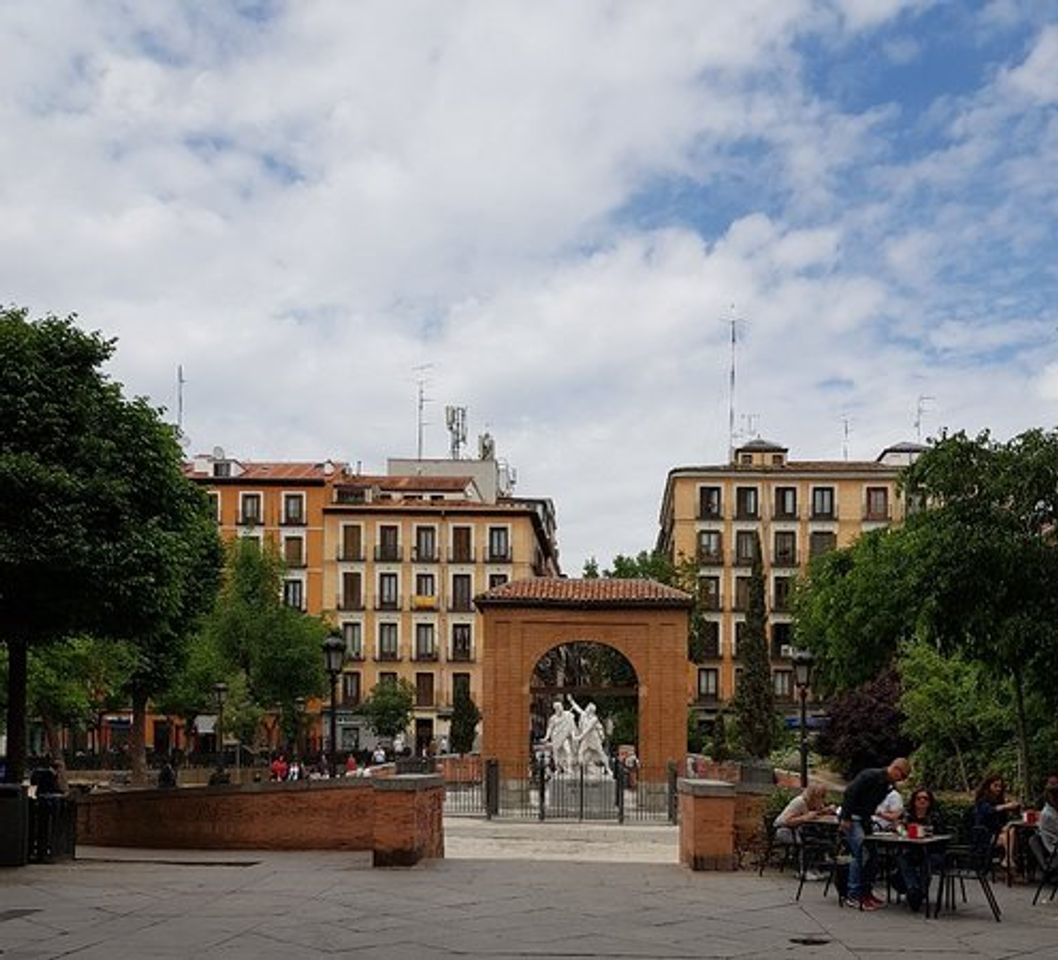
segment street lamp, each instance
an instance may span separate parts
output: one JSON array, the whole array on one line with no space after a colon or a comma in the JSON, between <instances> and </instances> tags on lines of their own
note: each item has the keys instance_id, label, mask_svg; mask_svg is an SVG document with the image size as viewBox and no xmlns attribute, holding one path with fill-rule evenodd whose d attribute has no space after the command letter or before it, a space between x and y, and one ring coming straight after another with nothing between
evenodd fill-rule
<instances>
[{"instance_id":1,"label":"street lamp","mask_svg":"<svg viewBox=\"0 0 1058 960\"><path fill-rule=\"evenodd\" d=\"M330 711L330 774L332 778L336 776L337 766L336 719L337 679L342 669L345 655L345 643L341 634L333 633L324 640L322 647L325 669L330 679L331 704Z\"/></svg>"},{"instance_id":2,"label":"street lamp","mask_svg":"<svg viewBox=\"0 0 1058 960\"><path fill-rule=\"evenodd\" d=\"M800 777L802 790L808 786L808 757L806 704L811 677L813 658L809 651L799 650L793 658L794 676L800 699Z\"/></svg>"},{"instance_id":3,"label":"street lamp","mask_svg":"<svg viewBox=\"0 0 1058 960\"><path fill-rule=\"evenodd\" d=\"M223 782L226 776L223 740L223 710L228 692L228 685L223 682L218 682L213 685L213 695L217 709L216 736L218 757L217 762L217 782Z\"/></svg>"},{"instance_id":4,"label":"street lamp","mask_svg":"<svg viewBox=\"0 0 1058 960\"><path fill-rule=\"evenodd\" d=\"M295 714L295 734L292 751L293 755L300 757L304 757L306 751L303 743L304 725L304 716L306 709L306 698L300 696L295 698L294 702Z\"/></svg>"}]
</instances>

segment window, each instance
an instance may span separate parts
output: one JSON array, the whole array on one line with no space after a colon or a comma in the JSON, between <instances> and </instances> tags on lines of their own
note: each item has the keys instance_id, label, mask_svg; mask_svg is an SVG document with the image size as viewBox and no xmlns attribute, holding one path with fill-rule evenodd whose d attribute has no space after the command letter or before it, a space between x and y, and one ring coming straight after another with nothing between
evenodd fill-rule
<instances>
[{"instance_id":1,"label":"window","mask_svg":"<svg viewBox=\"0 0 1058 960\"><path fill-rule=\"evenodd\" d=\"M415 533L415 560L421 562L432 562L437 560L436 529L432 527L417 527Z\"/></svg>"},{"instance_id":2,"label":"window","mask_svg":"<svg viewBox=\"0 0 1058 960\"><path fill-rule=\"evenodd\" d=\"M831 519L835 517L834 502L834 487L815 487L812 491L812 517L815 519Z\"/></svg>"},{"instance_id":3,"label":"window","mask_svg":"<svg viewBox=\"0 0 1058 960\"><path fill-rule=\"evenodd\" d=\"M773 682L775 698L780 701L784 701L792 699L792 671L788 670L777 670L773 672Z\"/></svg>"},{"instance_id":4,"label":"window","mask_svg":"<svg viewBox=\"0 0 1058 960\"><path fill-rule=\"evenodd\" d=\"M397 673L393 672L384 672L378 672L378 685L390 685L395 686L397 683Z\"/></svg>"},{"instance_id":5,"label":"window","mask_svg":"<svg viewBox=\"0 0 1058 960\"><path fill-rule=\"evenodd\" d=\"M785 611L789 609L792 584L792 578L786 576L774 577L774 585L772 609L776 611Z\"/></svg>"},{"instance_id":6,"label":"window","mask_svg":"<svg viewBox=\"0 0 1058 960\"><path fill-rule=\"evenodd\" d=\"M451 659L457 661L470 661L472 657L472 643L471 624L452 624L452 636Z\"/></svg>"},{"instance_id":7,"label":"window","mask_svg":"<svg viewBox=\"0 0 1058 960\"><path fill-rule=\"evenodd\" d=\"M752 465L753 461L752 454L748 453L743 453L739 455L739 461L741 465Z\"/></svg>"},{"instance_id":8,"label":"window","mask_svg":"<svg viewBox=\"0 0 1058 960\"><path fill-rule=\"evenodd\" d=\"M717 610L721 609L720 580L717 576L698 577L698 591L700 604L705 610Z\"/></svg>"},{"instance_id":9,"label":"window","mask_svg":"<svg viewBox=\"0 0 1058 960\"><path fill-rule=\"evenodd\" d=\"M452 598L449 610L467 612L472 610L472 579L470 574L455 574L452 578Z\"/></svg>"},{"instance_id":10,"label":"window","mask_svg":"<svg viewBox=\"0 0 1058 960\"><path fill-rule=\"evenodd\" d=\"M723 563L722 535L720 531L707 530L698 532L698 563Z\"/></svg>"},{"instance_id":11,"label":"window","mask_svg":"<svg viewBox=\"0 0 1058 960\"><path fill-rule=\"evenodd\" d=\"M305 524L304 495L299 493L293 494L284 494L283 499L283 522L286 524Z\"/></svg>"},{"instance_id":12,"label":"window","mask_svg":"<svg viewBox=\"0 0 1058 960\"><path fill-rule=\"evenodd\" d=\"M510 560L509 530L505 527L490 527L488 531L489 562L504 562Z\"/></svg>"},{"instance_id":13,"label":"window","mask_svg":"<svg viewBox=\"0 0 1058 960\"><path fill-rule=\"evenodd\" d=\"M754 487L737 487L736 492L736 519L757 519L759 514L758 497L758 490Z\"/></svg>"},{"instance_id":14,"label":"window","mask_svg":"<svg viewBox=\"0 0 1058 960\"><path fill-rule=\"evenodd\" d=\"M792 627L791 623L780 622L771 625L772 643L771 658L776 659L790 658L792 650Z\"/></svg>"},{"instance_id":15,"label":"window","mask_svg":"<svg viewBox=\"0 0 1058 960\"><path fill-rule=\"evenodd\" d=\"M774 545L773 564L779 566L797 566L797 535L795 531L776 531L774 537Z\"/></svg>"},{"instance_id":16,"label":"window","mask_svg":"<svg viewBox=\"0 0 1058 960\"><path fill-rule=\"evenodd\" d=\"M759 549L759 538L756 531L736 531L736 564L745 565L751 565L756 557Z\"/></svg>"},{"instance_id":17,"label":"window","mask_svg":"<svg viewBox=\"0 0 1058 960\"><path fill-rule=\"evenodd\" d=\"M394 573L380 573L378 583L378 609L399 609L398 582L398 575Z\"/></svg>"},{"instance_id":18,"label":"window","mask_svg":"<svg viewBox=\"0 0 1058 960\"><path fill-rule=\"evenodd\" d=\"M721 515L721 488L714 486L699 488L699 518L719 518Z\"/></svg>"},{"instance_id":19,"label":"window","mask_svg":"<svg viewBox=\"0 0 1058 960\"><path fill-rule=\"evenodd\" d=\"M490 574L488 578L488 585L489 589L501 586L507 583L509 578L508 578L507 574L500 573L496 574Z\"/></svg>"},{"instance_id":20,"label":"window","mask_svg":"<svg viewBox=\"0 0 1058 960\"><path fill-rule=\"evenodd\" d=\"M434 675L431 673L416 673L416 679L415 683L416 691L416 696L415 705L418 707L432 707L434 704Z\"/></svg>"},{"instance_id":21,"label":"window","mask_svg":"<svg viewBox=\"0 0 1058 960\"><path fill-rule=\"evenodd\" d=\"M425 574L421 573L416 575L415 580L415 592L417 596L432 598L436 596L435 579L434 574Z\"/></svg>"},{"instance_id":22,"label":"window","mask_svg":"<svg viewBox=\"0 0 1058 960\"><path fill-rule=\"evenodd\" d=\"M735 589L734 610L744 611L748 608L752 578L747 576L737 576L735 579Z\"/></svg>"},{"instance_id":23,"label":"window","mask_svg":"<svg viewBox=\"0 0 1058 960\"><path fill-rule=\"evenodd\" d=\"M453 673L452 678L453 701L463 692L467 697L471 697L471 675L468 673Z\"/></svg>"},{"instance_id":24,"label":"window","mask_svg":"<svg viewBox=\"0 0 1058 960\"><path fill-rule=\"evenodd\" d=\"M345 673L341 674L343 703L347 707L359 705L362 697L362 692L361 673L358 671Z\"/></svg>"},{"instance_id":25,"label":"window","mask_svg":"<svg viewBox=\"0 0 1058 960\"><path fill-rule=\"evenodd\" d=\"M452 527L451 535L452 539L451 562L473 562L472 535L472 529L468 526Z\"/></svg>"},{"instance_id":26,"label":"window","mask_svg":"<svg viewBox=\"0 0 1058 960\"><path fill-rule=\"evenodd\" d=\"M363 605L362 592L362 577L360 572L344 572L342 576L342 594L339 606L343 610L361 610Z\"/></svg>"},{"instance_id":27,"label":"window","mask_svg":"<svg viewBox=\"0 0 1058 960\"><path fill-rule=\"evenodd\" d=\"M697 673L698 681L698 698L701 700L715 700L718 696L718 691L719 671L714 668L700 668Z\"/></svg>"},{"instance_id":28,"label":"window","mask_svg":"<svg viewBox=\"0 0 1058 960\"><path fill-rule=\"evenodd\" d=\"M283 603L287 606L299 610L303 609L303 594L304 586L302 580L298 579L285 579L283 582Z\"/></svg>"},{"instance_id":29,"label":"window","mask_svg":"<svg viewBox=\"0 0 1058 960\"><path fill-rule=\"evenodd\" d=\"M398 624L390 622L379 623L378 630L379 648L377 657L381 660L398 660L399 652Z\"/></svg>"},{"instance_id":30,"label":"window","mask_svg":"<svg viewBox=\"0 0 1058 960\"><path fill-rule=\"evenodd\" d=\"M415 627L415 655L417 660L435 660L437 656L435 642L434 625L430 623L418 623Z\"/></svg>"},{"instance_id":31,"label":"window","mask_svg":"<svg viewBox=\"0 0 1058 960\"><path fill-rule=\"evenodd\" d=\"M385 561L396 561L401 560L399 545L399 528L395 525L380 525L378 529L379 542L376 548L376 560Z\"/></svg>"},{"instance_id":32,"label":"window","mask_svg":"<svg viewBox=\"0 0 1058 960\"><path fill-rule=\"evenodd\" d=\"M241 510L240 522L244 524L255 524L261 522L262 508L262 504L261 495L257 493L248 493L242 495L240 504Z\"/></svg>"},{"instance_id":33,"label":"window","mask_svg":"<svg viewBox=\"0 0 1058 960\"><path fill-rule=\"evenodd\" d=\"M231 478L231 463L228 461L216 461L213 465L213 476L220 478Z\"/></svg>"},{"instance_id":34,"label":"window","mask_svg":"<svg viewBox=\"0 0 1058 960\"><path fill-rule=\"evenodd\" d=\"M809 550L810 558L814 558L833 550L836 548L836 534L829 532L814 532L810 534Z\"/></svg>"},{"instance_id":35,"label":"window","mask_svg":"<svg viewBox=\"0 0 1058 960\"><path fill-rule=\"evenodd\" d=\"M775 519L795 519L797 516L797 487L777 487L775 491Z\"/></svg>"},{"instance_id":36,"label":"window","mask_svg":"<svg viewBox=\"0 0 1058 960\"><path fill-rule=\"evenodd\" d=\"M305 565L304 556L304 540L301 536L291 537L289 536L284 538L284 561L287 567L299 568Z\"/></svg>"},{"instance_id":37,"label":"window","mask_svg":"<svg viewBox=\"0 0 1058 960\"><path fill-rule=\"evenodd\" d=\"M866 491L866 520L889 520L888 487L868 487Z\"/></svg>"},{"instance_id":38,"label":"window","mask_svg":"<svg viewBox=\"0 0 1058 960\"><path fill-rule=\"evenodd\" d=\"M363 559L362 548L362 530L361 525L347 524L342 526L342 542L338 559L346 561L359 561Z\"/></svg>"},{"instance_id":39,"label":"window","mask_svg":"<svg viewBox=\"0 0 1058 960\"><path fill-rule=\"evenodd\" d=\"M705 621L701 623L700 634L702 640L703 654L706 658L716 659L720 657L720 623L717 621Z\"/></svg>"},{"instance_id":40,"label":"window","mask_svg":"<svg viewBox=\"0 0 1058 960\"><path fill-rule=\"evenodd\" d=\"M362 634L362 623L354 621L347 621L342 624L342 634L346 649L346 656L351 659L358 660L363 659Z\"/></svg>"},{"instance_id":41,"label":"window","mask_svg":"<svg viewBox=\"0 0 1058 960\"><path fill-rule=\"evenodd\" d=\"M212 514L216 519L218 523L221 521L221 500L220 493L215 491L210 491L208 494L209 501Z\"/></svg>"},{"instance_id":42,"label":"window","mask_svg":"<svg viewBox=\"0 0 1058 960\"><path fill-rule=\"evenodd\" d=\"M771 462L773 466L779 466L783 465L784 461L784 454L771 454Z\"/></svg>"},{"instance_id":43,"label":"window","mask_svg":"<svg viewBox=\"0 0 1058 960\"><path fill-rule=\"evenodd\" d=\"M734 625L734 646L732 652L732 657L736 659L739 657L739 651L743 636L745 632L746 626L745 621L737 621Z\"/></svg>"}]
</instances>

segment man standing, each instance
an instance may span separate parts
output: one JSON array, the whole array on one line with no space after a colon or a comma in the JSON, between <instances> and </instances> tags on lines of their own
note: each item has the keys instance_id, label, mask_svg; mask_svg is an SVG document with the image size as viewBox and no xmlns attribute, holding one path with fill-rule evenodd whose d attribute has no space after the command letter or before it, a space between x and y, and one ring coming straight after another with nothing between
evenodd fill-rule
<instances>
[{"instance_id":1,"label":"man standing","mask_svg":"<svg viewBox=\"0 0 1058 960\"><path fill-rule=\"evenodd\" d=\"M852 858L849 869L848 900L863 910L877 910L885 903L874 896L871 889L873 877L872 863L864 863L864 836L872 831L872 815L893 788L908 778L910 767L907 758L896 758L886 768L870 768L862 770L846 787L841 807L841 827L849 847Z\"/></svg>"}]
</instances>

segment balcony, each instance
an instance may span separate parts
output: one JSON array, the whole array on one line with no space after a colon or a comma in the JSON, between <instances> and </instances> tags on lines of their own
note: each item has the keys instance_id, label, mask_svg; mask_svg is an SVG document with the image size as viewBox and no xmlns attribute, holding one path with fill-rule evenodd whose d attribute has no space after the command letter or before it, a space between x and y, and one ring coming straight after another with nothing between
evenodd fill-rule
<instances>
[{"instance_id":1,"label":"balcony","mask_svg":"<svg viewBox=\"0 0 1058 960\"><path fill-rule=\"evenodd\" d=\"M421 611L434 611L438 610L440 606L439 599L436 595L417 595L412 596L411 604L412 610Z\"/></svg>"},{"instance_id":2,"label":"balcony","mask_svg":"<svg viewBox=\"0 0 1058 960\"><path fill-rule=\"evenodd\" d=\"M775 553L772 562L772 568L795 568L799 567L798 553L795 551L783 551Z\"/></svg>"},{"instance_id":3,"label":"balcony","mask_svg":"<svg viewBox=\"0 0 1058 960\"><path fill-rule=\"evenodd\" d=\"M753 564L756 557L756 553L744 553L740 554L736 552L732 557L732 565L740 567L751 567Z\"/></svg>"},{"instance_id":4,"label":"balcony","mask_svg":"<svg viewBox=\"0 0 1058 960\"><path fill-rule=\"evenodd\" d=\"M689 659L695 663L703 663L707 661L720 659L721 657L719 642L715 640L706 640L697 645L697 650L695 644L692 640Z\"/></svg>"},{"instance_id":5,"label":"balcony","mask_svg":"<svg viewBox=\"0 0 1058 960\"><path fill-rule=\"evenodd\" d=\"M720 699L716 693L699 693L696 698L695 703L696 705L706 707L715 707L719 705Z\"/></svg>"},{"instance_id":6,"label":"balcony","mask_svg":"<svg viewBox=\"0 0 1058 960\"><path fill-rule=\"evenodd\" d=\"M508 563L512 562L511 548L509 547L497 549L489 548L486 555L485 562L490 563Z\"/></svg>"},{"instance_id":7,"label":"balcony","mask_svg":"<svg viewBox=\"0 0 1058 960\"><path fill-rule=\"evenodd\" d=\"M436 648L432 648L430 649L416 649L413 659L416 662L438 662L438 652Z\"/></svg>"},{"instance_id":8,"label":"balcony","mask_svg":"<svg viewBox=\"0 0 1058 960\"><path fill-rule=\"evenodd\" d=\"M820 510L812 509L810 516L810 520L815 521L833 521L838 519L838 515L835 508L831 508L827 510L822 509Z\"/></svg>"},{"instance_id":9,"label":"balcony","mask_svg":"<svg viewBox=\"0 0 1058 960\"><path fill-rule=\"evenodd\" d=\"M376 662L396 662L400 660L400 656L398 650L379 650L375 658L374 658Z\"/></svg>"},{"instance_id":10,"label":"balcony","mask_svg":"<svg viewBox=\"0 0 1058 960\"><path fill-rule=\"evenodd\" d=\"M790 609L790 601L789 596L775 596L772 601L771 608L771 612L788 612Z\"/></svg>"},{"instance_id":11,"label":"balcony","mask_svg":"<svg viewBox=\"0 0 1058 960\"><path fill-rule=\"evenodd\" d=\"M474 661L473 651L468 649L453 648L450 653L448 658L449 662L470 663Z\"/></svg>"},{"instance_id":12,"label":"balcony","mask_svg":"<svg viewBox=\"0 0 1058 960\"><path fill-rule=\"evenodd\" d=\"M361 704L362 700L359 694L342 694L339 698L339 704L342 708L349 709L357 707Z\"/></svg>"},{"instance_id":13,"label":"balcony","mask_svg":"<svg viewBox=\"0 0 1058 960\"><path fill-rule=\"evenodd\" d=\"M294 558L286 557L284 559L284 566L288 569L302 569L307 567L307 562L305 557L302 555Z\"/></svg>"},{"instance_id":14,"label":"balcony","mask_svg":"<svg viewBox=\"0 0 1058 960\"><path fill-rule=\"evenodd\" d=\"M415 700L415 707L420 709L425 708L433 708L437 705L435 698L432 694L421 694L417 693Z\"/></svg>"},{"instance_id":15,"label":"balcony","mask_svg":"<svg viewBox=\"0 0 1058 960\"><path fill-rule=\"evenodd\" d=\"M304 514L289 514L283 516L280 521L280 526L305 526L307 522Z\"/></svg>"},{"instance_id":16,"label":"balcony","mask_svg":"<svg viewBox=\"0 0 1058 960\"><path fill-rule=\"evenodd\" d=\"M793 646L788 642L777 642L773 641L770 645L770 656L772 660L788 660L792 658L793 654Z\"/></svg>"},{"instance_id":17,"label":"balcony","mask_svg":"<svg viewBox=\"0 0 1058 960\"><path fill-rule=\"evenodd\" d=\"M345 657L346 662L363 662L365 658L362 648L346 652Z\"/></svg>"},{"instance_id":18,"label":"balcony","mask_svg":"<svg viewBox=\"0 0 1058 960\"><path fill-rule=\"evenodd\" d=\"M375 546L374 553L374 560L380 562L403 562L403 552L400 545L392 544L381 544Z\"/></svg>"},{"instance_id":19,"label":"balcony","mask_svg":"<svg viewBox=\"0 0 1058 960\"><path fill-rule=\"evenodd\" d=\"M395 611L401 609L401 598L397 597L376 597L374 610L383 611Z\"/></svg>"},{"instance_id":20,"label":"balcony","mask_svg":"<svg viewBox=\"0 0 1058 960\"><path fill-rule=\"evenodd\" d=\"M699 551L696 555L698 566L724 566L724 557L722 551L708 552Z\"/></svg>"},{"instance_id":21,"label":"balcony","mask_svg":"<svg viewBox=\"0 0 1058 960\"><path fill-rule=\"evenodd\" d=\"M760 513L758 509L741 508L736 511L735 519L738 521L756 521L760 520Z\"/></svg>"},{"instance_id":22,"label":"balcony","mask_svg":"<svg viewBox=\"0 0 1058 960\"><path fill-rule=\"evenodd\" d=\"M777 506L772 510L772 519L776 521L795 521L799 520L799 512L795 507L792 511L785 510Z\"/></svg>"},{"instance_id":23,"label":"balcony","mask_svg":"<svg viewBox=\"0 0 1058 960\"><path fill-rule=\"evenodd\" d=\"M363 562L364 557L362 549L352 550L347 550L340 547L337 552L336 556L336 560L340 562Z\"/></svg>"},{"instance_id":24,"label":"balcony","mask_svg":"<svg viewBox=\"0 0 1058 960\"><path fill-rule=\"evenodd\" d=\"M356 597L343 597L338 599L337 608L340 611L364 611L364 603L362 597Z\"/></svg>"},{"instance_id":25,"label":"balcony","mask_svg":"<svg viewBox=\"0 0 1058 960\"><path fill-rule=\"evenodd\" d=\"M238 524L244 526L256 526L261 525L262 521L259 514L251 513L239 513L237 520Z\"/></svg>"},{"instance_id":26,"label":"balcony","mask_svg":"<svg viewBox=\"0 0 1058 960\"><path fill-rule=\"evenodd\" d=\"M718 506L716 509L700 508L697 514L697 520L718 521L723 519L723 514L721 509Z\"/></svg>"},{"instance_id":27,"label":"balcony","mask_svg":"<svg viewBox=\"0 0 1058 960\"><path fill-rule=\"evenodd\" d=\"M438 563L439 557L436 547L424 548L415 545L412 549L412 558L414 562L421 563Z\"/></svg>"},{"instance_id":28,"label":"balcony","mask_svg":"<svg viewBox=\"0 0 1058 960\"><path fill-rule=\"evenodd\" d=\"M469 549L450 549L447 556L448 563L475 563L475 551L471 548Z\"/></svg>"},{"instance_id":29,"label":"balcony","mask_svg":"<svg viewBox=\"0 0 1058 960\"><path fill-rule=\"evenodd\" d=\"M891 522L891 511L887 508L880 510L873 510L869 508L864 510L862 518L864 522Z\"/></svg>"},{"instance_id":30,"label":"balcony","mask_svg":"<svg viewBox=\"0 0 1058 960\"><path fill-rule=\"evenodd\" d=\"M705 611L717 612L723 610L723 598L721 594L713 594L703 595L699 597L700 608Z\"/></svg>"}]
</instances>

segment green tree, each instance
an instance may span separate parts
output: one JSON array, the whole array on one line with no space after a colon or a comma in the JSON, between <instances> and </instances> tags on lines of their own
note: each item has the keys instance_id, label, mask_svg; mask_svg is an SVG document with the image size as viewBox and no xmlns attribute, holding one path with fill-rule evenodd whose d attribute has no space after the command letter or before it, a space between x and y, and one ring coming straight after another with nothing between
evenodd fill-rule
<instances>
[{"instance_id":1,"label":"green tree","mask_svg":"<svg viewBox=\"0 0 1058 960\"><path fill-rule=\"evenodd\" d=\"M396 682L384 681L376 684L360 706L359 710L376 736L385 737L393 737L407 729L412 715L415 697L415 689L410 682L400 677Z\"/></svg>"},{"instance_id":2,"label":"green tree","mask_svg":"<svg viewBox=\"0 0 1058 960\"><path fill-rule=\"evenodd\" d=\"M171 634L193 602L188 586L200 557L188 544L188 528L196 525L199 507L206 515L205 497L183 475L180 448L173 431L143 399L126 400L119 384L110 381L101 368L114 354L114 341L78 329L73 318L30 320L24 308L0 309L0 425L0 636L8 649L8 779L20 782L25 766L28 652L31 647L80 633L124 639Z\"/></svg>"},{"instance_id":3,"label":"green tree","mask_svg":"<svg viewBox=\"0 0 1058 960\"><path fill-rule=\"evenodd\" d=\"M714 722L710 747L710 755L712 760L721 763L729 759L730 753L727 736L727 722L725 710L721 710L717 715Z\"/></svg>"},{"instance_id":4,"label":"green tree","mask_svg":"<svg viewBox=\"0 0 1058 960\"><path fill-rule=\"evenodd\" d=\"M456 691L453 706L453 713L450 726L450 747L454 753L465 754L472 751L475 738L477 725L481 719L481 713L471 696L469 691L464 685L460 685Z\"/></svg>"},{"instance_id":5,"label":"green tree","mask_svg":"<svg viewBox=\"0 0 1058 960\"><path fill-rule=\"evenodd\" d=\"M595 556L592 556L585 561L583 566L582 577L585 579L598 579L600 575L598 562Z\"/></svg>"},{"instance_id":6,"label":"green tree","mask_svg":"<svg viewBox=\"0 0 1058 960\"><path fill-rule=\"evenodd\" d=\"M769 757L776 739L777 718L768 644L764 592L764 579L759 539L755 536L754 555L750 581L748 602L743 632L738 644L738 656L743 668L734 700L734 706L741 746L748 756L759 759Z\"/></svg>"}]
</instances>

